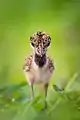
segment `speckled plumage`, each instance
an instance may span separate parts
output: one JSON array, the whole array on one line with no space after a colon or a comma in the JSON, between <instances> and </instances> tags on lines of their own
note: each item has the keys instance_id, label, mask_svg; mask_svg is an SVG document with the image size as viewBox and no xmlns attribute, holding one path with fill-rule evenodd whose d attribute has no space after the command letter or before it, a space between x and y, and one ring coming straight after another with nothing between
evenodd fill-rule
<instances>
[{"instance_id":1,"label":"speckled plumage","mask_svg":"<svg viewBox=\"0 0 80 120\"><path fill-rule=\"evenodd\" d=\"M41 67L38 67L34 61L33 57L34 58L31 54L30 56L25 59L25 62L23 66L23 69L26 76L27 80L31 86L31 81L33 84L38 83L42 83L43 81L43 84L49 83L49 81L54 69L54 66L52 61L47 55L46 60L46 62L44 66L40 68Z\"/></svg>"},{"instance_id":2,"label":"speckled plumage","mask_svg":"<svg viewBox=\"0 0 80 120\"><path fill-rule=\"evenodd\" d=\"M40 31L37 32L30 37L30 42L31 46L33 49L33 54L25 58L24 64L23 66L23 70L25 74L27 81L28 82L31 87L32 85L32 92L33 90L33 85L36 84L43 83L45 89L45 93L47 94L47 90L49 82L54 70L54 66L53 62L50 57L46 55L46 53L47 49L51 42L51 38L47 33Z\"/></svg>"}]
</instances>

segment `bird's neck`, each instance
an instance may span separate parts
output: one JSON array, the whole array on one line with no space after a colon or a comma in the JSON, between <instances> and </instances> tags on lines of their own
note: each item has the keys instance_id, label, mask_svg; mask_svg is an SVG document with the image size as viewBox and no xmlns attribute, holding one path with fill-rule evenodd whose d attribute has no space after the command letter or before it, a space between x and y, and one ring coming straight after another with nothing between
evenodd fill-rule
<instances>
[{"instance_id":1,"label":"bird's neck","mask_svg":"<svg viewBox=\"0 0 80 120\"><path fill-rule=\"evenodd\" d=\"M34 61L38 67L42 68L46 63L46 54L42 55L42 57L40 56L36 53L34 55Z\"/></svg>"}]
</instances>

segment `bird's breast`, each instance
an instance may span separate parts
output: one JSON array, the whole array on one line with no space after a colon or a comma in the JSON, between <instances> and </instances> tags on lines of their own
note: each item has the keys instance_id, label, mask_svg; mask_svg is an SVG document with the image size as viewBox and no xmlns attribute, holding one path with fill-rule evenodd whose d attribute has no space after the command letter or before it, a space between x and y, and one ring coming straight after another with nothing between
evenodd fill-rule
<instances>
[{"instance_id":1,"label":"bird's breast","mask_svg":"<svg viewBox=\"0 0 80 120\"><path fill-rule=\"evenodd\" d=\"M47 63L44 67L40 68L35 64L33 64L32 68L32 72L34 76L35 80L33 81L36 83L40 83L46 81L47 79L50 75L49 71L47 69Z\"/></svg>"}]
</instances>

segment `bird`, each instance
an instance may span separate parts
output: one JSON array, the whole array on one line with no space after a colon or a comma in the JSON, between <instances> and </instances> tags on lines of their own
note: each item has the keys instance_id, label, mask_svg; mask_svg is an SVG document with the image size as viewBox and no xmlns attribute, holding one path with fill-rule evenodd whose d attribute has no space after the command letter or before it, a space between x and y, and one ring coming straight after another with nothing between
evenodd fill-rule
<instances>
[{"instance_id":1,"label":"bird","mask_svg":"<svg viewBox=\"0 0 80 120\"><path fill-rule=\"evenodd\" d=\"M51 39L50 35L43 31L37 31L37 32L31 35L30 38L30 45L32 49L33 53L26 57L25 58L23 66L23 71L25 75L27 81L31 89L32 97L33 99L34 97L34 88L33 88L35 84L39 84L42 83L44 88L44 97L45 95L44 99L45 97L44 102L44 108L47 108L47 102L46 100L48 88L52 74L53 74L53 72L55 69L53 61L47 54L48 47L49 47L51 43Z\"/></svg>"}]
</instances>

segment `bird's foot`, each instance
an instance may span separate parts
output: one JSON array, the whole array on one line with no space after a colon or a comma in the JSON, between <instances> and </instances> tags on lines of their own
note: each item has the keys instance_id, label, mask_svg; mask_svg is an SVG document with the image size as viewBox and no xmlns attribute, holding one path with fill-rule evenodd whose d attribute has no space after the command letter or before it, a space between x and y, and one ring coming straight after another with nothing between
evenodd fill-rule
<instances>
[{"instance_id":1,"label":"bird's foot","mask_svg":"<svg viewBox=\"0 0 80 120\"><path fill-rule=\"evenodd\" d=\"M31 102L34 98L33 94L31 97L30 95L30 100Z\"/></svg>"},{"instance_id":2,"label":"bird's foot","mask_svg":"<svg viewBox=\"0 0 80 120\"><path fill-rule=\"evenodd\" d=\"M47 108L47 103L46 101L42 109L41 110L41 111L45 111Z\"/></svg>"}]
</instances>

